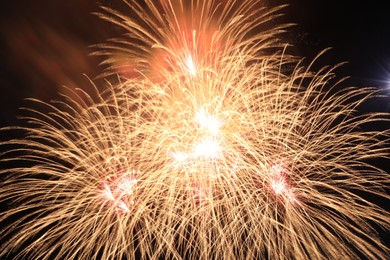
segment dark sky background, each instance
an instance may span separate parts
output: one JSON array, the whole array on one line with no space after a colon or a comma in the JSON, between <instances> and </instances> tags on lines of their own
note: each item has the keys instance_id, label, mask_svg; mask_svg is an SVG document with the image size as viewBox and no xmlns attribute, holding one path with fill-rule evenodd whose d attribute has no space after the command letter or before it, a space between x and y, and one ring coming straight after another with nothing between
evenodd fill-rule
<instances>
[{"instance_id":1,"label":"dark sky background","mask_svg":"<svg viewBox=\"0 0 390 260\"><path fill-rule=\"evenodd\" d=\"M324 57L329 64L334 64L345 61L350 62L342 69L341 75L350 75L352 84L359 86L375 86L383 88L389 87L390 67L390 20L386 1L375 0L371 1L330 0L324 1L302 0L282 0L272 1L273 2L287 3L291 6L286 8L286 20L299 24L290 32L297 41L296 43L303 52L305 56L313 56L321 50L328 47L334 48Z\"/></svg>"},{"instance_id":2,"label":"dark sky background","mask_svg":"<svg viewBox=\"0 0 390 260\"><path fill-rule=\"evenodd\" d=\"M65 85L71 88L80 87L88 90L90 84L84 74L93 79L100 74L102 67L98 65L101 60L97 57L90 56L90 45L103 42L115 32L115 28L90 13L99 10L96 3L105 2L109 4L114 1L72 0L17 0L9 1L0 1L0 127L22 124L15 118L23 113L17 107L29 105L24 99L30 97L37 98L46 101L59 98L58 93L67 93L61 86ZM298 53L310 59L325 48L332 47L330 51L320 59L319 64L332 65L345 61L349 62L338 70L339 77L349 76L351 78L343 84L362 87L370 86L382 89L387 97L367 103L362 109L367 111L390 112L390 14L386 2L382 0L361 1L339 0L267 0L271 5L290 4L284 10L285 15L280 21L296 23L285 36L296 46ZM389 123L383 122L375 127L382 129L390 129ZM0 140L13 138L13 132L6 135L0 133ZM386 161L382 166L389 168Z\"/></svg>"}]
</instances>

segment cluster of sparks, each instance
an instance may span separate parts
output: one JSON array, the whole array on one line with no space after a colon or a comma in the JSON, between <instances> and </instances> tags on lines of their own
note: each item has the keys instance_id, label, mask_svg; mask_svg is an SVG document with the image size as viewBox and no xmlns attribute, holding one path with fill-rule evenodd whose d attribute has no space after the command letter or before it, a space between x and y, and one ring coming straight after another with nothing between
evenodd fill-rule
<instances>
[{"instance_id":1,"label":"cluster of sparks","mask_svg":"<svg viewBox=\"0 0 390 260\"><path fill-rule=\"evenodd\" d=\"M131 207L134 203L134 199L136 186L138 181L136 171L134 170L129 171L125 169L121 169L120 167L115 171L117 174L117 176L109 176L103 181L101 189L102 189L103 200L109 204L123 213L127 213L131 212ZM107 161L110 164L114 163L111 161L116 159L115 158L111 158Z\"/></svg>"},{"instance_id":2,"label":"cluster of sparks","mask_svg":"<svg viewBox=\"0 0 390 260\"><path fill-rule=\"evenodd\" d=\"M0 217L1 222L13 221L13 230L0 230L0 235L5 242L0 248L0 255L5 257L15 250L16 257L38 259L206 259L293 259L353 258L359 256L386 258L387 250L369 222L388 229L390 218L385 210L364 198L362 191L389 200L383 189L388 182L387 173L365 162L372 158L388 157L387 131L367 133L357 130L364 124L384 119L387 115L375 114L363 117L352 116L356 107L373 93L370 89L337 89L337 84L331 83L333 67L314 73L297 58L287 54L287 47L276 37L287 27L270 24L278 15L279 8L266 10L261 1L207 0L146 0L141 2L124 1L133 16L105 7L102 17L123 29L124 36L100 47L96 54L106 56L110 69L105 75L120 74L120 80L109 84L93 98L82 91L72 93L78 97L58 106L47 104L52 111L49 115L35 110L25 139L7 141L3 145L17 147L3 155L3 161L28 162L31 166L2 170L3 181L0 193L0 200L11 205ZM13 158L15 152L22 155Z\"/></svg>"}]
</instances>

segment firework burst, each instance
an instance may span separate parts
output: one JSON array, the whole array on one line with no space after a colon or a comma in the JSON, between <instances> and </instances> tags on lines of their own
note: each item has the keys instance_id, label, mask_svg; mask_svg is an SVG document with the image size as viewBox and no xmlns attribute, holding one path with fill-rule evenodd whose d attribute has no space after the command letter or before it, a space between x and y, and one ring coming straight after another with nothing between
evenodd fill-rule
<instances>
[{"instance_id":1,"label":"firework burst","mask_svg":"<svg viewBox=\"0 0 390 260\"><path fill-rule=\"evenodd\" d=\"M15 162L24 166L3 169L0 200L10 205L0 218L1 223L13 223L0 232L5 243L1 246L0 256L6 256L14 250L18 258L49 259L53 258L68 259L244 259L265 258L274 259L373 258L386 258L387 249L375 232L375 225L389 229L389 214L366 198L372 196L389 199L384 189L388 183L388 173L369 164L371 159L389 158L388 132L365 132L359 129L366 124L389 118L383 114L357 115L357 106L374 95L373 89L341 88L333 81L334 67L314 72L295 57L287 55L287 49L276 37L285 26L271 27L266 23L276 17L277 9L266 11L255 1L145 1L141 4L136 1L127 1L131 18L107 7L103 17L126 30L126 36L104 47L96 54L107 55L111 73L118 73L125 77L115 83L107 84L106 90L91 97L81 90L55 105L47 104L50 114L34 110L24 139L7 141L1 145L12 148L2 155L2 163Z\"/></svg>"}]
</instances>

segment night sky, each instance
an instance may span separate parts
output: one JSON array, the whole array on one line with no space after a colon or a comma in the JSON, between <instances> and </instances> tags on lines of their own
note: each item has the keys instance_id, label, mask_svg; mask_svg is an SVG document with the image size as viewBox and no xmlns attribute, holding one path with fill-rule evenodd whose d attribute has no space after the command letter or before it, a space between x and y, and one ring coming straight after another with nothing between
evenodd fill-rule
<instances>
[{"instance_id":1,"label":"night sky","mask_svg":"<svg viewBox=\"0 0 390 260\"><path fill-rule=\"evenodd\" d=\"M115 32L115 28L90 13L98 10L96 2L104 2L109 4L113 1L47 0L34 1L22 0L1 1L0 6L0 127L20 124L16 117L24 114L17 107L30 105L23 99L31 97L47 101L59 98L58 93L65 93L62 84L72 88L80 87L88 90L88 80L84 74L93 79L97 77L103 68L99 64L101 58L89 56L91 44L102 43ZM339 77L351 77L342 84L363 87L368 86L382 89L386 97L368 103L361 108L369 112L390 112L390 16L386 1L380 0L364 1L336 0L266 0L273 5L290 4L282 11L285 15L279 21L296 23L284 36L294 45L297 52L310 60L325 48L333 48L317 61L321 65L333 65L343 62L349 62L336 71ZM373 127L389 130L390 124L385 122ZM14 137L12 133L0 134L0 141ZM389 168L386 161L382 166Z\"/></svg>"},{"instance_id":2,"label":"night sky","mask_svg":"<svg viewBox=\"0 0 390 260\"><path fill-rule=\"evenodd\" d=\"M351 76L351 83L357 86L375 86L384 88L389 86L390 68L390 22L385 1L373 0L375 1L340 1L332 0L322 1L300 0L278 0L277 2L286 2L291 5L287 9L287 20L297 23L291 33L296 37L297 44L302 49L304 56L313 56L321 50L329 47L333 48L326 56L326 61L330 64L334 64L345 61L349 62L340 74Z\"/></svg>"}]
</instances>

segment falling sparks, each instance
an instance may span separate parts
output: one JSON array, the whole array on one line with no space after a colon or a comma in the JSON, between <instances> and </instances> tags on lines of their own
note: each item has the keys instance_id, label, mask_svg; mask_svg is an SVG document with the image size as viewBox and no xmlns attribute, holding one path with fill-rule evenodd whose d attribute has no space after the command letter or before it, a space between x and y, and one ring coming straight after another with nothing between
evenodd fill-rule
<instances>
[{"instance_id":1,"label":"falling sparks","mask_svg":"<svg viewBox=\"0 0 390 260\"><path fill-rule=\"evenodd\" d=\"M10 205L0 217L0 223L13 226L0 230L0 258L16 253L18 259L176 259L355 259L361 257L386 259L387 247L374 232L373 225L390 229L389 213L368 200L362 193L389 201L384 188L388 183L388 173L368 164L368 159L389 158L388 131L374 131L367 133L357 130L366 124L384 120L388 115L376 114L354 117L354 111L373 94L371 89L340 88L329 81L334 77L334 68L324 68L317 72L289 54L288 44L283 45L279 33L287 28L271 24L279 15L279 8L266 10L261 1L149 0L142 2L127 0L130 15L105 7L102 17L127 31L122 37L102 46L96 54L105 55L112 73L120 73L121 79L107 84L104 91L89 95L81 91L73 93L58 105L48 104L49 114L33 110L34 115L27 119L32 125L25 128L27 138L0 143L9 150L1 156L0 163L14 162L22 166L0 171L1 177L0 201ZM286 72L285 67L295 68Z\"/></svg>"},{"instance_id":2,"label":"falling sparks","mask_svg":"<svg viewBox=\"0 0 390 260\"><path fill-rule=\"evenodd\" d=\"M186 58L186 62L185 60L186 66L188 71L191 76L196 76L196 67L193 60L191 55L187 55Z\"/></svg>"}]
</instances>

